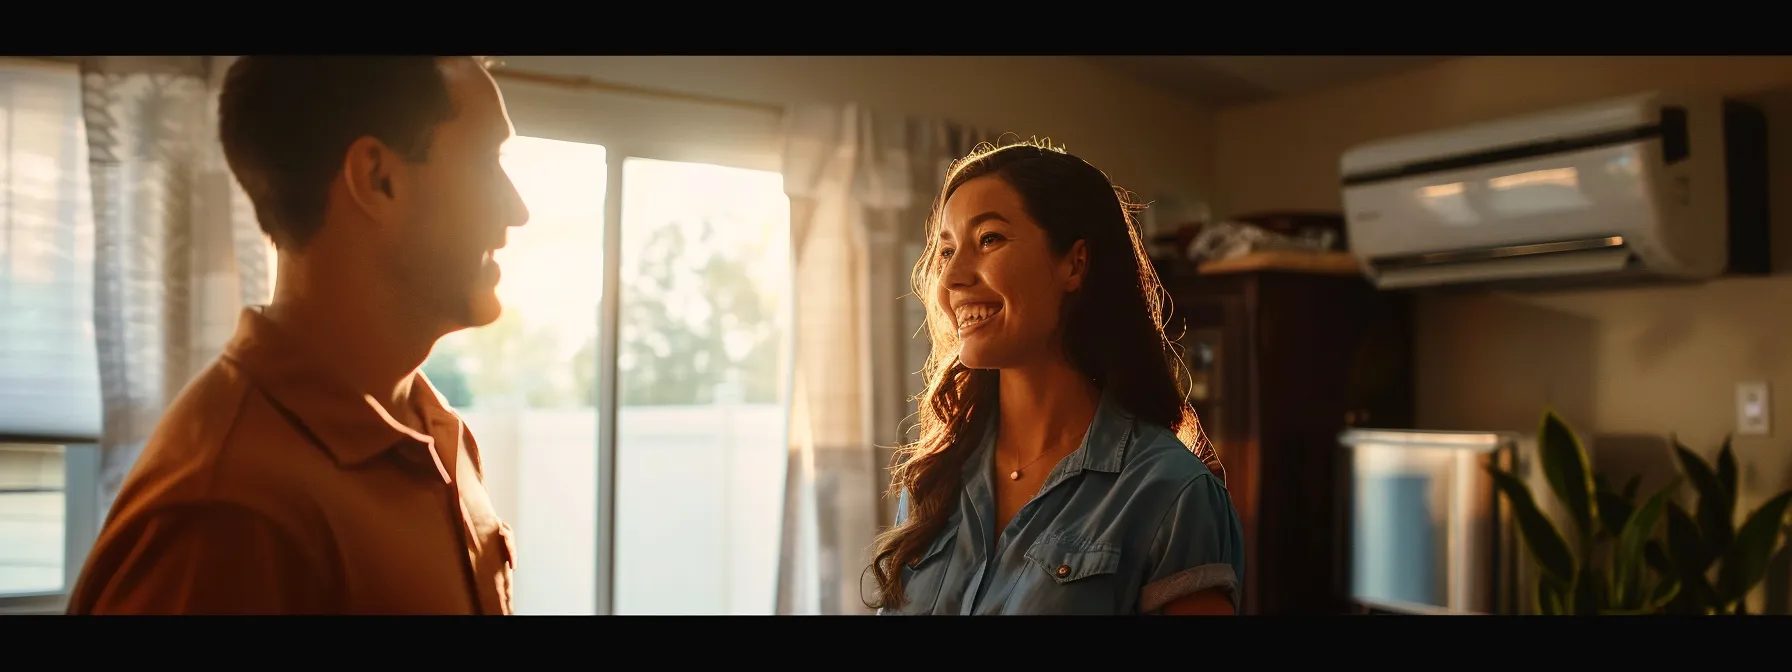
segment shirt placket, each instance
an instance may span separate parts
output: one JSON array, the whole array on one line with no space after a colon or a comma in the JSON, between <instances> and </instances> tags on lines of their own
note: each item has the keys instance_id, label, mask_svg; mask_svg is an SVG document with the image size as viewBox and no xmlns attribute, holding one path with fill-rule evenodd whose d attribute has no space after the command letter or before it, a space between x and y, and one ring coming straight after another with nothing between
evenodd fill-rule
<instances>
[{"instance_id":1,"label":"shirt placket","mask_svg":"<svg viewBox=\"0 0 1792 672\"><path fill-rule=\"evenodd\" d=\"M472 511L468 508L461 488L466 487L468 482L464 479L457 479L453 500L461 526L463 543L467 551L467 571L471 581L475 598L482 614L503 614L502 598L499 594L494 579L482 575L480 569L480 558L485 549L484 539L478 534ZM465 455L464 426L457 420L443 422L445 426L451 425L454 430L457 465L460 456ZM483 487L475 481L472 487Z\"/></svg>"},{"instance_id":2,"label":"shirt placket","mask_svg":"<svg viewBox=\"0 0 1792 672\"><path fill-rule=\"evenodd\" d=\"M427 421L430 432L425 446L444 480L443 498L448 518L455 529L462 548L460 563L469 599L476 613L492 613L492 608L478 582L476 536L462 500L457 472L458 460L462 447L460 443L461 429L459 424L430 417ZM455 450L445 455L437 449L437 445L452 445ZM447 433L451 427L454 433Z\"/></svg>"},{"instance_id":3,"label":"shirt placket","mask_svg":"<svg viewBox=\"0 0 1792 672\"><path fill-rule=\"evenodd\" d=\"M995 538L993 534L994 509L993 492L988 482L988 469L979 469L974 472L976 476L967 490L970 508L964 524L971 526L976 532L970 536L974 539L973 546L978 555L980 570L972 573L971 581L960 604L960 615L971 615L982 595L982 589L987 579L996 568Z\"/></svg>"},{"instance_id":4,"label":"shirt placket","mask_svg":"<svg viewBox=\"0 0 1792 672\"><path fill-rule=\"evenodd\" d=\"M1062 459L1049 475L1046 482L1034 496L1018 510L1003 531L985 532L994 529L992 522L980 522L977 537L983 554L981 571L977 572L968 593L970 597L961 607L961 615L971 615L983 600L985 584L999 572L1002 557L1006 554L1009 540L1020 534L1037 512L1044 501L1067 482L1083 472L1087 459L1087 446L1082 446ZM992 485L994 446L989 444L969 490L973 507L980 515L986 512L989 521L994 521L994 490Z\"/></svg>"}]
</instances>

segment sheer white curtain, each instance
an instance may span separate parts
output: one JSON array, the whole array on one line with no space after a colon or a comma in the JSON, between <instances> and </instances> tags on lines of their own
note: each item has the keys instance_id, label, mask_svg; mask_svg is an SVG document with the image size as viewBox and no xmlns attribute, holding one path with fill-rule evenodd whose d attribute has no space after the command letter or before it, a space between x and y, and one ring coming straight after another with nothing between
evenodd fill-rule
<instances>
[{"instance_id":1,"label":"sheer white curtain","mask_svg":"<svg viewBox=\"0 0 1792 672\"><path fill-rule=\"evenodd\" d=\"M94 264L94 320L104 421L101 458L100 510L105 512L169 401L220 351L232 332L241 306L266 302L270 289L269 250L245 198L224 162L216 131L216 91L230 59L215 57L95 57L82 60L81 77L96 244Z\"/></svg>"},{"instance_id":2,"label":"sheer white curtain","mask_svg":"<svg viewBox=\"0 0 1792 672\"><path fill-rule=\"evenodd\" d=\"M873 538L890 520L891 505L882 498L888 484L889 449L904 439L901 427L919 383L914 375L926 350L914 299L909 296L908 273L919 249L921 229L949 162L991 136L943 121L877 114L855 106L809 105L787 111L783 175L790 202L794 273L794 376L791 393L790 454L779 578L778 611L785 614L869 614L863 600L875 589L866 572Z\"/></svg>"}]
</instances>

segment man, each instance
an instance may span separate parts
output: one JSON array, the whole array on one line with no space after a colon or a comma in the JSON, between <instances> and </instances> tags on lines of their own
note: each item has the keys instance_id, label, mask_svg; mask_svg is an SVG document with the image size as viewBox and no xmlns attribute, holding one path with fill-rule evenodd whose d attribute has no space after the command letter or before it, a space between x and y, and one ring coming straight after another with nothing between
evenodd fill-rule
<instances>
[{"instance_id":1,"label":"man","mask_svg":"<svg viewBox=\"0 0 1792 672\"><path fill-rule=\"evenodd\" d=\"M220 135L226 157L278 251L278 278L270 306L244 309L235 335L220 358L193 380L165 414L121 491L70 599L69 613L311 613L508 614L513 547L509 529L494 515L482 484L479 450L470 433L417 370L439 338L452 331L492 323L500 314L492 252L504 245L507 228L524 224L529 213L499 162L499 147L513 132L499 92L480 62L465 57L246 57L231 66L220 99Z\"/></svg>"}]
</instances>

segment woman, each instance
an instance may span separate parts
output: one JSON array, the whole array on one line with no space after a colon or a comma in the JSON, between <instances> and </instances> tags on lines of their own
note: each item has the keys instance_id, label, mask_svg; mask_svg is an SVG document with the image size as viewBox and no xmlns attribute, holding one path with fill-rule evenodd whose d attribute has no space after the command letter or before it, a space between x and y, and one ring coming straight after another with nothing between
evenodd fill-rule
<instances>
[{"instance_id":1,"label":"woman","mask_svg":"<svg viewBox=\"0 0 1792 672\"><path fill-rule=\"evenodd\" d=\"M1130 215L1137 210L1100 170L1059 149L1024 142L997 148L985 145L953 165L928 223L926 250L914 269L915 292L926 304L932 344L920 406L920 440L901 449L892 477L900 495L896 525L878 539L871 568L880 591L872 606L887 614L1235 614L1238 606L1243 545L1240 526L1221 477L1209 446L1177 380L1177 356L1164 332L1161 289Z\"/></svg>"}]
</instances>

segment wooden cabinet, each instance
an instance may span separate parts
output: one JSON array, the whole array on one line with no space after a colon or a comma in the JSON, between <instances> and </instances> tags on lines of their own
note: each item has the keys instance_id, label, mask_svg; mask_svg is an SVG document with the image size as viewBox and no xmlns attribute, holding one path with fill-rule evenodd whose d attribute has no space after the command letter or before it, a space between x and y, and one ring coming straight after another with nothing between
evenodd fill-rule
<instances>
[{"instance_id":1,"label":"wooden cabinet","mask_svg":"<svg viewBox=\"0 0 1792 672\"><path fill-rule=\"evenodd\" d=\"M1347 426L1410 428L1412 416L1409 298L1403 294L1379 292L1347 267L1323 273L1278 270L1275 264L1226 264L1232 272L1161 273L1171 298L1169 333L1180 340L1191 377L1190 398L1227 469L1229 491L1246 528L1245 614L1332 614L1353 612L1348 595L1348 480L1338 434Z\"/></svg>"}]
</instances>

